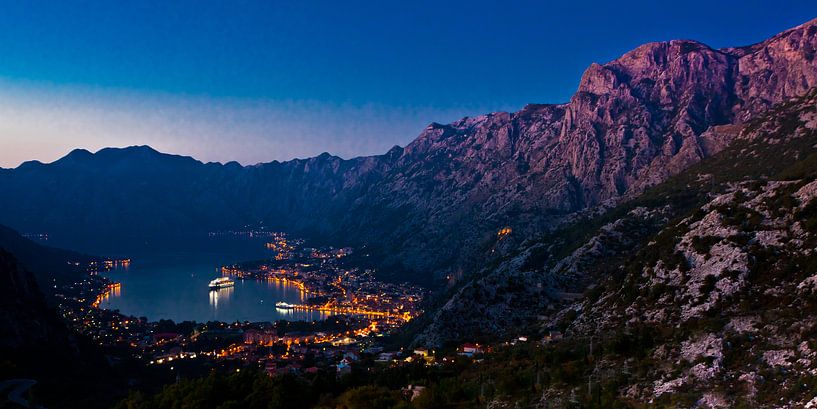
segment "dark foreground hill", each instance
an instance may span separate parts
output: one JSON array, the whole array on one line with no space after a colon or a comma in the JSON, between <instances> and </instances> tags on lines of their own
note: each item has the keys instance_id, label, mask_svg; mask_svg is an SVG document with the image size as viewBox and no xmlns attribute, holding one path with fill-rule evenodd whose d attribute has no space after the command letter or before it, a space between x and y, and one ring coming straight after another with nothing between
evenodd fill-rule
<instances>
[{"instance_id":1,"label":"dark foreground hill","mask_svg":"<svg viewBox=\"0 0 817 409\"><path fill-rule=\"evenodd\" d=\"M62 320L54 307L48 304L33 274L11 254L0 246L0 381L10 380L26 383L30 380L36 381L31 394L25 393L24 398L32 397L35 404L44 403L51 407L102 408L124 395L126 382L124 376L114 374L98 346L90 340L71 332ZM18 243L12 247L25 249L27 256L43 259L51 259L55 250L43 248L32 243ZM3 246L18 239L3 237ZM0 404L5 406L5 394L10 391L4 391ZM41 253L35 250L39 248L45 250Z\"/></svg>"}]
</instances>

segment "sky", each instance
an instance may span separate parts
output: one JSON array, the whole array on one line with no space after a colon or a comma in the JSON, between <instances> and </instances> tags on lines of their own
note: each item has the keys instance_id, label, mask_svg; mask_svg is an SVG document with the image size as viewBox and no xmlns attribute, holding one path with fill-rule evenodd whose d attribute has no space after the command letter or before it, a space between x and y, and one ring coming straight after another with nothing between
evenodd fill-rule
<instances>
[{"instance_id":1,"label":"sky","mask_svg":"<svg viewBox=\"0 0 817 409\"><path fill-rule=\"evenodd\" d=\"M488 112L517 110L528 103L557 103L567 101L575 90L582 72L592 62L604 63L641 44L672 39L696 39L717 48L750 44L817 17L817 1L581 1L552 3L544 1L237 1L12 1L0 0L0 167L14 167L27 160L54 161L76 147L94 151L107 146L149 145L161 151L192 156L200 160L249 164L317 155L325 151L345 158L383 153L395 145L405 146L431 122L443 123Z\"/></svg>"}]
</instances>

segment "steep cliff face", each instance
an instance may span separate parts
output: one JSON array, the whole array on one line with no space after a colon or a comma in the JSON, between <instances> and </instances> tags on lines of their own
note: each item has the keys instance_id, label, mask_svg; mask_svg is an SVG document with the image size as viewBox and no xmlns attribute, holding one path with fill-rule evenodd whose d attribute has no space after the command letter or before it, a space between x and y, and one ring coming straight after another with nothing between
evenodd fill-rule
<instances>
[{"instance_id":1,"label":"steep cliff face","mask_svg":"<svg viewBox=\"0 0 817 409\"><path fill-rule=\"evenodd\" d=\"M738 70L735 85L735 93L739 101L738 119L744 121L767 109L776 103L791 97L803 94L815 86L817 79L817 63L814 58L817 51L817 21L813 20L800 26L790 29L756 45L738 48L724 49L725 53L738 57Z\"/></svg>"},{"instance_id":2,"label":"steep cliff face","mask_svg":"<svg viewBox=\"0 0 817 409\"><path fill-rule=\"evenodd\" d=\"M661 180L708 155L700 138L709 127L730 122L729 110L732 106L731 83L735 60L700 43L686 41L672 41L645 45L604 66L594 65L585 73L578 92L572 101L563 137L572 172L585 188L587 202L594 203L634 191Z\"/></svg>"},{"instance_id":3,"label":"steep cliff face","mask_svg":"<svg viewBox=\"0 0 817 409\"><path fill-rule=\"evenodd\" d=\"M580 318L572 323L574 330L583 335L612 331L632 323L672 325L717 312L717 308L747 290L747 265L769 254L747 256L755 241L775 243L771 252L783 263L800 252L812 254L802 242L787 250L776 241L806 240L793 232L808 214L801 210L811 199L797 193L797 202L789 196L813 179L817 138L817 88L810 93L778 105L739 127L732 145L640 195L601 214L587 214L542 237L519 246L517 253L489 266L454 289L428 317L415 342L422 344L439 345L454 341L501 338L514 333L530 334L577 313ZM698 291L705 281L715 279L706 295L715 301L707 301ZM695 250L706 247L707 254L698 255ZM723 206L732 200L740 205ZM606 286L592 288L600 281ZM750 225L740 231L743 222ZM573 304L576 298L586 300Z\"/></svg>"},{"instance_id":4,"label":"steep cliff face","mask_svg":"<svg viewBox=\"0 0 817 409\"><path fill-rule=\"evenodd\" d=\"M19 229L45 231L67 237L78 231L105 237L191 232L263 222L275 227L354 245L366 244L388 265L406 268L427 277L461 269L469 270L485 259L484 253L498 228L510 225L514 230L509 242L545 231L575 211L632 196L725 147L735 136L740 124L773 104L802 94L817 84L814 56L817 19L750 47L716 50L695 41L674 41L646 44L609 63L589 66L575 95L564 105L530 105L515 113L496 113L463 119L448 125L432 124L405 148L396 147L384 155L346 160L325 154L314 158L251 166L204 164L185 158L164 156L146 148L77 153L47 166L33 163L0 172L0 188L11 194L0 198L2 221Z\"/></svg>"},{"instance_id":5,"label":"steep cliff face","mask_svg":"<svg viewBox=\"0 0 817 409\"><path fill-rule=\"evenodd\" d=\"M803 385L812 384L817 367L812 339L817 327L814 317L815 263L817 187L814 144L817 139L817 92L786 104L749 123L737 139L747 163L734 166L741 169L770 168L750 161L775 155L789 164L783 172L762 177L748 173L711 196L703 206L667 226L622 267L619 279L609 279L601 292L568 308L578 317L567 326L572 335L597 334L624 329L628 331L647 328L655 331L651 346L643 352L650 362L640 376L632 378L619 392L630 399L665 402L679 396L709 407L810 407L817 404L813 391Z\"/></svg>"},{"instance_id":6,"label":"steep cliff face","mask_svg":"<svg viewBox=\"0 0 817 409\"><path fill-rule=\"evenodd\" d=\"M817 88L805 95L779 104L741 125L731 145L632 199L601 214L590 214L522 247L518 253L482 270L475 278L455 288L442 304L427 315L415 343L433 345L512 339L524 334L529 339L550 340L551 331L561 331L565 337L536 347L547 358L534 369L545 368L547 388L526 398L500 398L506 407L572 407L568 402L584 402L586 406L608 407L613 400L631 406L730 408L808 408L817 406L817 348L814 344L817 278Z\"/></svg>"}]
</instances>

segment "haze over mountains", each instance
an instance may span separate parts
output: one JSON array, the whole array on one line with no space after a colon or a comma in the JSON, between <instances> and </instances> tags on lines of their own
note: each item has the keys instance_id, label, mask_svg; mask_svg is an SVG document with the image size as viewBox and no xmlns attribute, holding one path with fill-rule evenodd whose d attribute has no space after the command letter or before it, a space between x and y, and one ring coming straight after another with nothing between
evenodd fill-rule
<instances>
[{"instance_id":1,"label":"haze over mountains","mask_svg":"<svg viewBox=\"0 0 817 409\"><path fill-rule=\"evenodd\" d=\"M511 226L514 240L543 232L577 211L636 194L725 147L737 135L734 127L775 104L802 94L817 84L817 21L813 20L753 46L716 50L695 41L680 40L646 44L605 65L593 64L587 69L573 98L563 105L530 105L515 113L494 113L461 120L447 125L431 124L406 148L396 147L383 155L345 160L326 154L311 158L243 167L235 163L202 163L190 158L161 154L147 147L102 150L94 154L79 149L51 164L32 162L0 172L0 222L26 232L49 232L55 243L66 246L88 239L93 241L191 234L263 222L268 226L318 238L371 247L384 264L406 269L423 279L470 267L491 244L499 227Z\"/></svg>"}]
</instances>

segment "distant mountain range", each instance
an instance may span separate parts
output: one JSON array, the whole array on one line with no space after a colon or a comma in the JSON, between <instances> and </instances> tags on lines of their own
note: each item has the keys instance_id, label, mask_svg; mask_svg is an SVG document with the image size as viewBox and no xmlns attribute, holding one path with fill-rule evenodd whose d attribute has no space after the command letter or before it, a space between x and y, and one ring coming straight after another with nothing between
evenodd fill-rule
<instances>
[{"instance_id":1,"label":"distant mountain range","mask_svg":"<svg viewBox=\"0 0 817 409\"><path fill-rule=\"evenodd\" d=\"M419 281L473 270L486 260L499 229L508 226L514 230L503 245L509 248L571 219L576 212L631 197L725 148L738 134L740 125L776 104L801 95L817 85L817 19L755 45L717 50L699 42L683 40L645 44L606 64L593 64L585 71L576 94L565 104L529 105L514 113L494 113L460 120L449 125L431 124L405 148L395 147L384 155L344 160L325 153L317 157L243 167L235 163L202 163L191 158L162 154L146 146L103 150L93 153L79 149L52 163L29 162L0 172L0 222L25 232L48 232L57 245L151 237L172 237L263 222L268 226L340 244L367 245L389 271L407 272Z\"/></svg>"}]
</instances>

